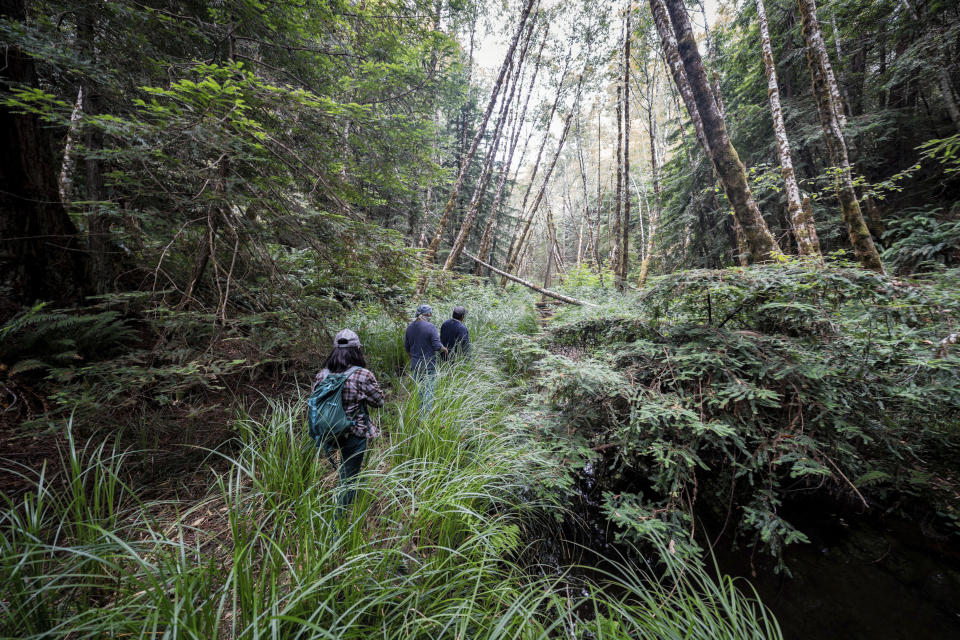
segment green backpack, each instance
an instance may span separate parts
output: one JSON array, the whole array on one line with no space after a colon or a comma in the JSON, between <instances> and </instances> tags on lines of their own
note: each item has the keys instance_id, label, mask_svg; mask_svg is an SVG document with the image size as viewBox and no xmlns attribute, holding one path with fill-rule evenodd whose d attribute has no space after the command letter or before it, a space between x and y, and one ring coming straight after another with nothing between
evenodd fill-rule
<instances>
[{"instance_id":1,"label":"green backpack","mask_svg":"<svg viewBox=\"0 0 960 640\"><path fill-rule=\"evenodd\" d=\"M330 373L317 385L308 398L308 432L318 448L322 445L328 445L355 424L355 420L351 419L344 410L342 400L342 392L344 384L349 377L361 367L354 366L342 373L335 374Z\"/></svg>"}]
</instances>

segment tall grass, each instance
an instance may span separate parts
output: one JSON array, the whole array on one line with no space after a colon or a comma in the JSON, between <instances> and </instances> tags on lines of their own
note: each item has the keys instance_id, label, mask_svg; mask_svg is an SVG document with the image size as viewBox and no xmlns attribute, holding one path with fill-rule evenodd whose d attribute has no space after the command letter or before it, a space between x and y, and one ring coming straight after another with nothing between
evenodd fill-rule
<instances>
[{"instance_id":1,"label":"tall grass","mask_svg":"<svg viewBox=\"0 0 960 640\"><path fill-rule=\"evenodd\" d=\"M776 637L775 627L765 626L766 635L734 635L725 632L764 622L764 610L749 603L728 581L713 582L694 569L664 582L645 579L623 585L616 595L598 586L571 600L562 574L549 577L515 562L531 534L528 514L562 507L524 502L546 465L523 433L510 425L511 385L492 364L499 337L530 320L529 305L491 305L473 310L470 320L476 345L473 358L440 367L433 409L422 418L414 383L398 374L403 355L394 322L376 317L354 318L372 362L392 384L390 401L380 417L385 434L372 448L364 464L357 501L344 519L335 519L335 476L328 460L305 439L301 400L276 400L264 415L239 415L235 446L211 453L210 488L205 498L194 502L141 500L142 491L122 481L125 454L102 444L82 447L69 440L62 466L66 475L52 483L46 470L19 469L34 488L19 498L4 495L0 524L0 635L27 638L414 638L489 639L674 637L660 631L688 626L691 637Z\"/></svg>"}]
</instances>

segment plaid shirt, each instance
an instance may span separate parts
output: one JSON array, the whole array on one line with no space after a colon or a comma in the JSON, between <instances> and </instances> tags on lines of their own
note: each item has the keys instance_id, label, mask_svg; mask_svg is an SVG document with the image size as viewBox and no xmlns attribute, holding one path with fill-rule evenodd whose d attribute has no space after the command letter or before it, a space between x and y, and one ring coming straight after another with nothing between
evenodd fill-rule
<instances>
[{"instance_id":1,"label":"plaid shirt","mask_svg":"<svg viewBox=\"0 0 960 640\"><path fill-rule=\"evenodd\" d=\"M345 381L342 391L342 399L344 410L348 417L355 420L355 425L350 429L353 434L360 437L373 438L380 436L380 430L362 409L363 405L381 408L384 404L384 393L372 372L364 368L359 368ZM314 389L330 372L325 367L316 375L313 385Z\"/></svg>"}]
</instances>

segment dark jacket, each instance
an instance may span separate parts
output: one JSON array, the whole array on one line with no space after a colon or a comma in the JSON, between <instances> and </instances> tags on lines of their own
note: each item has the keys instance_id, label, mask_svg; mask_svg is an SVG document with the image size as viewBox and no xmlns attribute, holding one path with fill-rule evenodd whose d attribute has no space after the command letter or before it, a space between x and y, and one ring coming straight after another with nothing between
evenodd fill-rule
<instances>
[{"instance_id":1,"label":"dark jacket","mask_svg":"<svg viewBox=\"0 0 960 640\"><path fill-rule=\"evenodd\" d=\"M449 350L452 355L456 350L463 354L469 353L470 348L469 337L469 332L466 326L460 321L451 317L443 323L440 329L440 340L443 346Z\"/></svg>"},{"instance_id":2,"label":"dark jacket","mask_svg":"<svg viewBox=\"0 0 960 640\"><path fill-rule=\"evenodd\" d=\"M415 370L423 369L428 372L436 371L436 353L443 348L437 329L433 324L425 320L415 320L409 324L405 332L404 347L411 359L411 368Z\"/></svg>"}]
</instances>

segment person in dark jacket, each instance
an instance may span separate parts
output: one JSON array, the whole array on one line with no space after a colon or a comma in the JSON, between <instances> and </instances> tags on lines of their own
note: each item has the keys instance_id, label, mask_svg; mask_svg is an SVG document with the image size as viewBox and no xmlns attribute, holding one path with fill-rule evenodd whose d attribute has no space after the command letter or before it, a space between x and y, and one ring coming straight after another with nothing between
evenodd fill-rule
<instances>
[{"instance_id":1,"label":"person in dark jacket","mask_svg":"<svg viewBox=\"0 0 960 640\"><path fill-rule=\"evenodd\" d=\"M420 396L420 409L421 419L425 417L431 408L435 381L437 353L441 351L445 356L448 352L441 342L437 329L429 320L432 316L432 308L428 305L424 304L417 307L415 320L409 324L405 332L404 345L405 350L410 358L411 371L418 385Z\"/></svg>"},{"instance_id":2,"label":"person in dark jacket","mask_svg":"<svg viewBox=\"0 0 960 640\"><path fill-rule=\"evenodd\" d=\"M408 325L405 334L404 344L405 350L410 358L411 369L417 377L420 373L432 374L436 372L437 352L447 353L447 348L442 344L436 327L429 321L432 316L432 308L424 303L417 308L415 320Z\"/></svg>"},{"instance_id":3,"label":"person in dark jacket","mask_svg":"<svg viewBox=\"0 0 960 640\"><path fill-rule=\"evenodd\" d=\"M333 350L326 360L322 369L315 377L313 388L322 382L327 375L345 372L352 367L360 367L344 382L341 397L344 413L355 422L348 433L344 433L334 442L326 445L326 453L332 463L334 451L339 450L341 461L338 470L339 480L337 513L339 518L355 499L357 481L369 440L380 436L380 430L367 413L367 407L382 407L384 403L384 393L372 372L367 369L361 343L356 333L349 329L345 329L336 334Z\"/></svg>"},{"instance_id":4,"label":"person in dark jacket","mask_svg":"<svg viewBox=\"0 0 960 640\"><path fill-rule=\"evenodd\" d=\"M444 322L440 329L440 339L443 346L447 348L450 353L464 355L468 354L470 350L469 331L463 322L466 314L466 309L462 306L456 306L453 310L452 317Z\"/></svg>"}]
</instances>

